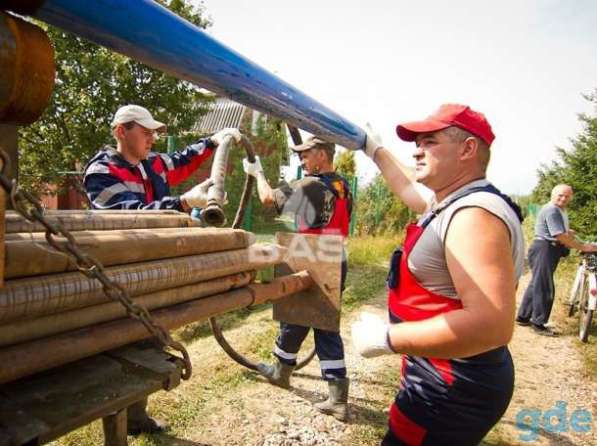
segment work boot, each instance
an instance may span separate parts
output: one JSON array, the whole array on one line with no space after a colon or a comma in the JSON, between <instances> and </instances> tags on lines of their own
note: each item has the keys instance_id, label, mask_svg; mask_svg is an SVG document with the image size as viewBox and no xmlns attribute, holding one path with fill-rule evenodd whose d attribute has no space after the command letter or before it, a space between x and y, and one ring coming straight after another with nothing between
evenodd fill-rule
<instances>
[{"instance_id":1,"label":"work boot","mask_svg":"<svg viewBox=\"0 0 597 446\"><path fill-rule=\"evenodd\" d=\"M332 416L341 421L346 421L348 417L348 404L347 404L349 388L349 379L346 378L328 381L329 393L328 400L315 404L315 408L321 412Z\"/></svg>"},{"instance_id":2,"label":"work boot","mask_svg":"<svg viewBox=\"0 0 597 446\"><path fill-rule=\"evenodd\" d=\"M133 404L127 408L127 433L130 435L138 435L142 433L154 433L163 432L167 427L166 423L162 421L149 416L146 411L147 400L146 398Z\"/></svg>"},{"instance_id":3,"label":"work boot","mask_svg":"<svg viewBox=\"0 0 597 446\"><path fill-rule=\"evenodd\" d=\"M288 365L283 363L278 360L272 365L261 363L257 365L258 372L268 380L272 384L282 388L288 389L290 386L290 377L296 365Z\"/></svg>"}]
</instances>

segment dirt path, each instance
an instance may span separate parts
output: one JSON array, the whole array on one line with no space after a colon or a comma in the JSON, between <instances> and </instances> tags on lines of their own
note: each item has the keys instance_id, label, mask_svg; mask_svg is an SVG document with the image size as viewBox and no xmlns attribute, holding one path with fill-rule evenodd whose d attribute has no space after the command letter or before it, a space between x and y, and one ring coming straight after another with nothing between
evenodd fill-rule
<instances>
[{"instance_id":1,"label":"dirt path","mask_svg":"<svg viewBox=\"0 0 597 446\"><path fill-rule=\"evenodd\" d=\"M328 445L376 445L385 431L388 406L392 400L398 380L399 357L388 356L366 360L354 354L350 341L350 321L357 316L357 312L344 317L341 328L346 345L346 358L351 384L350 400L351 414L348 423L341 423L332 418L318 414L311 406L312 402L324 399L327 389L321 380L317 360L312 361L306 368L295 374L290 392L275 388L251 372L246 372L226 357L211 337L197 340L191 347L196 373L195 378L172 392L163 394L152 403L153 409L169 417L172 428L169 435L155 444L195 446L244 445L269 446ZM484 446L513 445L596 445L595 423L582 422L587 413L594 418L597 413L597 390L582 379L580 360L571 337L548 338L535 335L529 328L517 327L511 347L515 360L517 377L515 394L506 415L484 442ZM251 315L240 327L227 332L227 336L236 347L249 350L256 340L273 339L276 328L267 311ZM566 412L566 428L555 418L550 419L556 433L540 427L547 410L558 407ZM360 309L385 315L385 296L380 296ZM590 432L576 433L570 423L570 415L577 409L586 410L576 422L590 428ZM538 429L534 432L516 427L517 417L525 409L530 415L524 421L530 425L535 417ZM176 413L181 426L177 429L177 419L172 419L172 411Z\"/></svg>"}]
</instances>

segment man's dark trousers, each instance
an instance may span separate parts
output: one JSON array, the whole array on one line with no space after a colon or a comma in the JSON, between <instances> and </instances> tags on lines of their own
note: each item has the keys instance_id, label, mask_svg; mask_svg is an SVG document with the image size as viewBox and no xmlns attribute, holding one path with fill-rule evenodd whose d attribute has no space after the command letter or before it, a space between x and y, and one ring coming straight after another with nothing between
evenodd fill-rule
<instances>
[{"instance_id":1,"label":"man's dark trousers","mask_svg":"<svg viewBox=\"0 0 597 446\"><path fill-rule=\"evenodd\" d=\"M543 325L547 323L552 309L555 291L553 275L557 267L562 254L562 250L558 243L537 239L533 241L528 253L528 259L532 273L532 277L523 297L518 313L518 319L526 321L530 320L534 325Z\"/></svg>"}]
</instances>

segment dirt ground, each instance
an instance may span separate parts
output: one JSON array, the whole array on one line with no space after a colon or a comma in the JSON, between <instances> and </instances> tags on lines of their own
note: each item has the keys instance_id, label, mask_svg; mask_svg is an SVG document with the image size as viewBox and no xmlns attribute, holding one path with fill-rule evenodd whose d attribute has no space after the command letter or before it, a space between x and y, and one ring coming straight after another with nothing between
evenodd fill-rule
<instances>
[{"instance_id":1,"label":"dirt ground","mask_svg":"<svg viewBox=\"0 0 597 446\"><path fill-rule=\"evenodd\" d=\"M321 415L312 408L312 403L324 399L327 389L320 376L317 359L293 375L292 388L288 391L271 386L254 373L246 371L226 357L212 337L201 338L191 344L191 353L195 366L195 377L172 392L162 394L151 403L152 409L168 418L172 428L167 435L148 443L138 439L133 444L162 444L188 446L253 445L257 446L340 445L376 445L385 431L387 412L397 386L399 375L399 357L393 356L365 359L355 355L350 342L350 323L362 310L385 314L385 292L378 297L343 319L341 329L346 347L346 361L351 381L350 400L351 415L347 423L338 422L332 417ZM595 415L597 411L597 390L582 374L582 365L572 337L547 338L536 335L528 327L517 327L511 346L516 368L516 389L508 411L500 422L483 442L483 446L522 445L597 445ZM227 338L240 350L251 350L251 344L273 338L276 328L268 310L250 315L239 327L226 331ZM527 426L538 426L533 432L528 427L517 427L517 418ZM571 417L576 410L583 411L575 421L571 423ZM549 409L556 409L558 417L549 418ZM185 404L191 405L186 416L183 408ZM174 411L177 417L189 417L184 421L172 417ZM527 276L519 289L525 290ZM587 413L593 418L592 422L586 420ZM574 432L580 428L589 432Z\"/></svg>"}]
</instances>

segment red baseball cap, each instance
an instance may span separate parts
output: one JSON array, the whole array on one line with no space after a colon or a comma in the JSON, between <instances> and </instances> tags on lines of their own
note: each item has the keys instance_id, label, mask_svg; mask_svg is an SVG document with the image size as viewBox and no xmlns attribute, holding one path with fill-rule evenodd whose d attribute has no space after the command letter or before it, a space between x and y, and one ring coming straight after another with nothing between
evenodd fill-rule
<instances>
[{"instance_id":1,"label":"red baseball cap","mask_svg":"<svg viewBox=\"0 0 597 446\"><path fill-rule=\"evenodd\" d=\"M423 120L405 123L397 125L396 130L398 137L405 141L415 141L417 134L438 131L447 128L451 126L455 126L465 130L480 138L490 146L495 137L488 121L482 113L472 110L469 106L457 104L442 104L439 109Z\"/></svg>"}]
</instances>

